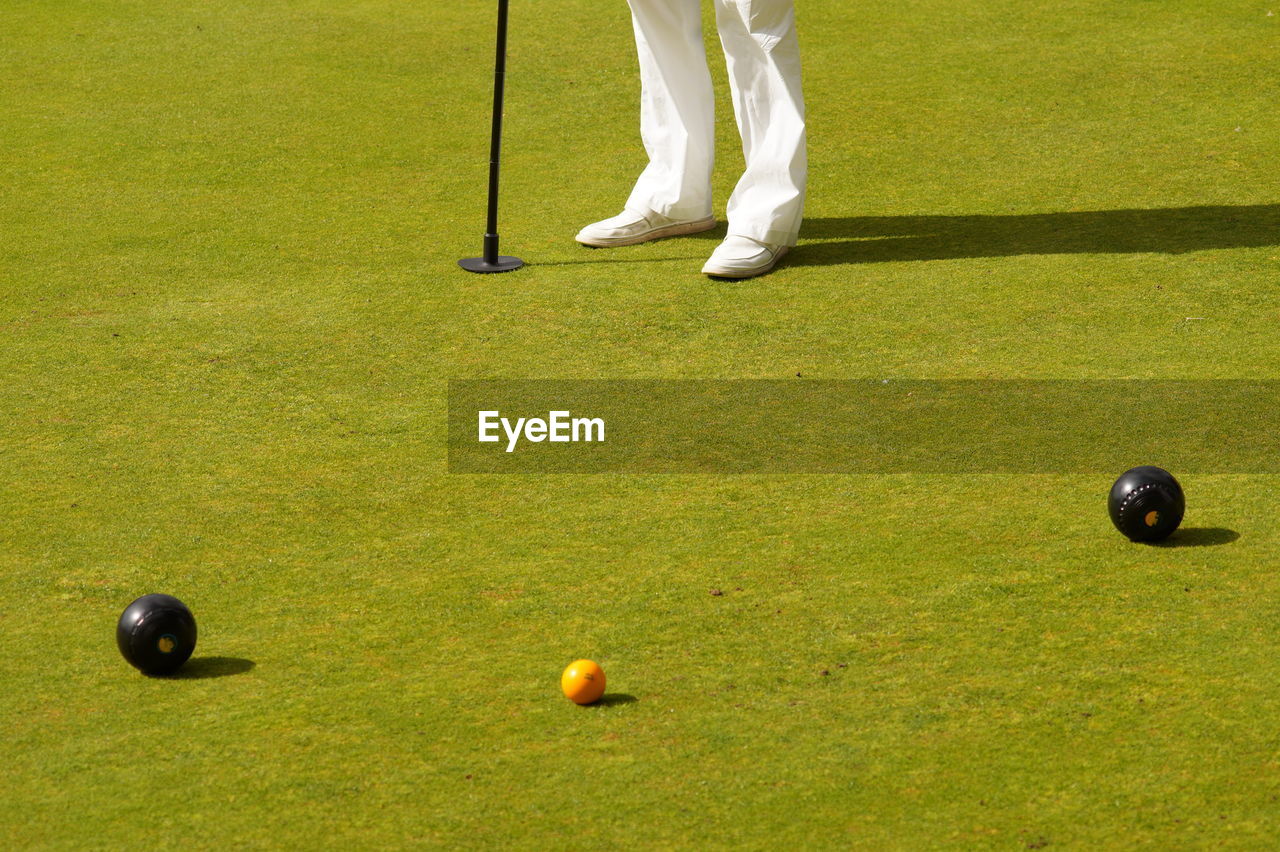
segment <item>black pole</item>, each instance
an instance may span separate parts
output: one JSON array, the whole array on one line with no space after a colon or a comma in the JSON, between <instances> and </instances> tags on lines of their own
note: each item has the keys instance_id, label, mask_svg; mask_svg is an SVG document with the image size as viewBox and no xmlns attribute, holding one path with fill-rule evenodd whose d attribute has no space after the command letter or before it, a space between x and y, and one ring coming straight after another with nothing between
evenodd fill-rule
<instances>
[{"instance_id":1,"label":"black pole","mask_svg":"<svg viewBox=\"0 0 1280 852\"><path fill-rule=\"evenodd\" d=\"M497 41L495 68L487 223L483 246L483 257L459 260L459 266L469 271L479 273L491 273L511 271L522 266L524 262L518 258L500 255L497 222L505 71L508 16L508 0L498 0Z\"/></svg>"},{"instance_id":2,"label":"black pole","mask_svg":"<svg viewBox=\"0 0 1280 852\"><path fill-rule=\"evenodd\" d=\"M496 262L497 224L497 204L499 184L503 108L505 88L505 74L508 19L508 0L498 0L497 41L493 103L488 210L485 259L489 262ZM488 250L492 244L492 255Z\"/></svg>"}]
</instances>

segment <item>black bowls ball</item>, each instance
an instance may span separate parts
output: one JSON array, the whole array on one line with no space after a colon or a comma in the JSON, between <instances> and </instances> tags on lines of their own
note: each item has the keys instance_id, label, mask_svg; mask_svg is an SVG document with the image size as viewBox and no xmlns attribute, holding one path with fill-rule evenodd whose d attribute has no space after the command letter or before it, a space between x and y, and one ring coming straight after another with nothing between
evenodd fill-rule
<instances>
[{"instance_id":1,"label":"black bowls ball","mask_svg":"<svg viewBox=\"0 0 1280 852\"><path fill-rule=\"evenodd\" d=\"M1185 507L1184 493L1179 483L1167 470L1153 466L1140 466L1128 470L1117 479L1111 489L1108 500L1109 515L1117 529L1131 540L1139 542L1153 542L1163 540L1176 530L1183 518Z\"/></svg>"},{"instance_id":2,"label":"black bowls ball","mask_svg":"<svg viewBox=\"0 0 1280 852\"><path fill-rule=\"evenodd\" d=\"M129 663L147 675L165 675L175 671L184 664L194 651L197 635L196 622L190 610L177 598L163 594L148 594L133 601L122 613L117 626L117 643L122 654Z\"/></svg>"}]
</instances>

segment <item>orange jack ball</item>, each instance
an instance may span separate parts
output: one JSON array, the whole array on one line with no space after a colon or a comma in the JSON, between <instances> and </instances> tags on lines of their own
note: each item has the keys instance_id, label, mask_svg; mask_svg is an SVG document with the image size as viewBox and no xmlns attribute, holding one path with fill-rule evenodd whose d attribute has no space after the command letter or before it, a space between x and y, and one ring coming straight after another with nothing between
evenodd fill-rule
<instances>
[{"instance_id":1,"label":"orange jack ball","mask_svg":"<svg viewBox=\"0 0 1280 852\"><path fill-rule=\"evenodd\" d=\"M590 704L601 698L605 691L606 678L603 669L592 660L580 659L570 664L564 671L561 678L561 686L566 697L580 705Z\"/></svg>"}]
</instances>

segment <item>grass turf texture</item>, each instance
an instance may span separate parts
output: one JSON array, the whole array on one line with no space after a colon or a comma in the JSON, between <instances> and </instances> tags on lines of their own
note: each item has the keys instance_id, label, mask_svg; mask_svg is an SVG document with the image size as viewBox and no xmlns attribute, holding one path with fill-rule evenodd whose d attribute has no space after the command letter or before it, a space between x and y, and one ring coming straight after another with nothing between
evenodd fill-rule
<instances>
[{"instance_id":1,"label":"grass turf texture","mask_svg":"<svg viewBox=\"0 0 1280 852\"><path fill-rule=\"evenodd\" d=\"M0 836L8 847L152 845L745 845L1273 845L1279 835L1277 489L1274 477L1187 476L1189 547L1145 548L1111 531L1104 504L1112 476L448 477L444 467L444 388L448 377L1275 377L1280 176L1275 167L1280 19L1266 2L800 2L813 166L803 244L773 276L740 285L696 274L716 235L592 253L570 241L579 225L616 212L639 166L634 59L624 5L547 0L513 9L502 246L532 265L507 277L467 276L453 262L480 251L491 73L492 4L14 2L1 9L0 404L0 644L4 767ZM118 659L111 632L121 608L149 590L181 596L200 620L201 641L184 679L146 680ZM559 696L559 670L580 655L606 666L612 702L583 710ZM717 193L726 197L740 163L726 106Z\"/></svg>"}]
</instances>

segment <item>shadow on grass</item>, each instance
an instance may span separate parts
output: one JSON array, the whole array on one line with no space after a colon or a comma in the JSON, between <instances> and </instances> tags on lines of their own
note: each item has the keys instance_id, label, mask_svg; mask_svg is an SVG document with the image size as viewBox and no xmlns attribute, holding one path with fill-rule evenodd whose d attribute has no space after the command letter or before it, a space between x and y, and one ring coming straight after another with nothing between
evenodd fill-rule
<instances>
[{"instance_id":1,"label":"shadow on grass","mask_svg":"<svg viewBox=\"0 0 1280 852\"><path fill-rule=\"evenodd\" d=\"M633 695L624 693L607 693L594 703L587 706L606 708L636 703L640 700Z\"/></svg>"},{"instance_id":2,"label":"shadow on grass","mask_svg":"<svg viewBox=\"0 0 1280 852\"><path fill-rule=\"evenodd\" d=\"M981 215L867 216L806 219L802 227L802 238L821 242L802 244L786 260L792 266L916 261L1043 254L1187 253L1195 251L1280 245L1280 204L1256 205L1113 210L1014 215Z\"/></svg>"},{"instance_id":3,"label":"shadow on grass","mask_svg":"<svg viewBox=\"0 0 1280 852\"><path fill-rule=\"evenodd\" d=\"M1223 528L1186 528L1175 531L1170 538L1160 542L1154 542L1155 546L1171 548L1186 547L1203 547L1218 546L1232 543L1240 538L1240 534L1234 530Z\"/></svg>"},{"instance_id":4,"label":"shadow on grass","mask_svg":"<svg viewBox=\"0 0 1280 852\"><path fill-rule=\"evenodd\" d=\"M247 659L231 657L215 657L206 657L192 658L179 670L168 677L172 679L200 679L224 677L245 673L253 669L256 664L252 661Z\"/></svg>"}]
</instances>

